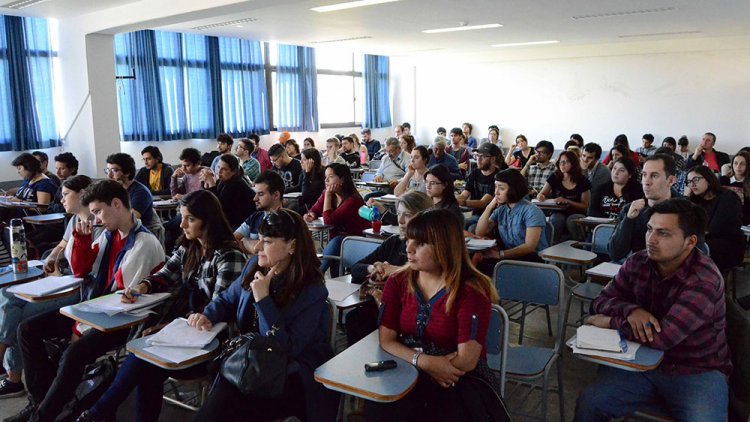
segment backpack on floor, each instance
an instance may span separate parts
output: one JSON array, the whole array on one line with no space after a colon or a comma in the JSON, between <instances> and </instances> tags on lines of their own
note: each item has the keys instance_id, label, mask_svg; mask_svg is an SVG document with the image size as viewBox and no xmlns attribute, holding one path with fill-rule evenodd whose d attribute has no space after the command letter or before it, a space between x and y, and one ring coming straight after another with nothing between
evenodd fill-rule
<instances>
[{"instance_id":1,"label":"backpack on floor","mask_svg":"<svg viewBox=\"0 0 750 422\"><path fill-rule=\"evenodd\" d=\"M55 422L74 422L80 414L92 407L99 398L109 387L114 380L117 370L117 364L113 356L109 356L104 359L99 360L90 365L88 365L71 401L66 404L62 411L55 420Z\"/></svg>"}]
</instances>

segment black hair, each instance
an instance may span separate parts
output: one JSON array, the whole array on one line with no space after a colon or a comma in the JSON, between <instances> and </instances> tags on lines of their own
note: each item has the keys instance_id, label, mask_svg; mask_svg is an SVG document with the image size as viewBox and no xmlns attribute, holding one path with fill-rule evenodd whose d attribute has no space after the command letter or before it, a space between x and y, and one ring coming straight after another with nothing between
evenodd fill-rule
<instances>
[{"instance_id":1,"label":"black hair","mask_svg":"<svg viewBox=\"0 0 750 422\"><path fill-rule=\"evenodd\" d=\"M473 127L471 123L466 122L462 125L463 127L463 125L468 126L469 130L469 134L470 133L473 131Z\"/></svg>"},{"instance_id":2,"label":"black hair","mask_svg":"<svg viewBox=\"0 0 750 422\"><path fill-rule=\"evenodd\" d=\"M583 137L579 134L578 133L574 133L570 135L569 139L571 140L575 140L578 144L579 147L583 147L584 145L584 141Z\"/></svg>"},{"instance_id":3,"label":"black hair","mask_svg":"<svg viewBox=\"0 0 750 422\"><path fill-rule=\"evenodd\" d=\"M33 151L31 154L35 157L41 162L49 162L48 156L45 152L39 151Z\"/></svg>"},{"instance_id":4,"label":"black hair","mask_svg":"<svg viewBox=\"0 0 750 422\"><path fill-rule=\"evenodd\" d=\"M652 155L645 158L644 164L650 161L662 160L663 164L664 170L667 177L676 175L677 170L675 161L671 155L663 154L658 154L656 153Z\"/></svg>"},{"instance_id":5,"label":"black hair","mask_svg":"<svg viewBox=\"0 0 750 422\"><path fill-rule=\"evenodd\" d=\"M583 151L594 154L595 158L598 160L601 158L602 150L601 146L596 143L590 142L586 144L585 144L583 148Z\"/></svg>"},{"instance_id":6,"label":"black hair","mask_svg":"<svg viewBox=\"0 0 750 422\"><path fill-rule=\"evenodd\" d=\"M662 145L666 143L667 144L672 145L675 149L677 145L677 144L675 139L673 137L669 136L667 137L665 137L662 142Z\"/></svg>"},{"instance_id":7,"label":"black hair","mask_svg":"<svg viewBox=\"0 0 750 422\"><path fill-rule=\"evenodd\" d=\"M184 148L179 157L180 160L189 162L192 164L196 164L200 162L201 156L200 152L194 148Z\"/></svg>"},{"instance_id":8,"label":"black hair","mask_svg":"<svg viewBox=\"0 0 750 422\"><path fill-rule=\"evenodd\" d=\"M54 157L55 162L59 162L64 163L67 167L72 169L72 174L77 175L79 164L78 160L76 158L72 153L68 152L64 152Z\"/></svg>"},{"instance_id":9,"label":"black hair","mask_svg":"<svg viewBox=\"0 0 750 422\"><path fill-rule=\"evenodd\" d=\"M687 146L689 143L688 137L685 135L684 135L679 138L678 143L679 146Z\"/></svg>"},{"instance_id":10,"label":"black hair","mask_svg":"<svg viewBox=\"0 0 750 422\"><path fill-rule=\"evenodd\" d=\"M437 132L438 134L442 133L444 134L446 133L446 129L443 127L438 127Z\"/></svg>"},{"instance_id":11,"label":"black hair","mask_svg":"<svg viewBox=\"0 0 750 422\"><path fill-rule=\"evenodd\" d=\"M461 128L455 127L451 129L450 133L453 134L459 135L463 135L463 132Z\"/></svg>"},{"instance_id":12,"label":"black hair","mask_svg":"<svg viewBox=\"0 0 750 422\"><path fill-rule=\"evenodd\" d=\"M239 163L239 159L232 154L224 154L220 156L219 160L225 162L231 171L236 172L239 177L241 177L245 174L243 170Z\"/></svg>"},{"instance_id":13,"label":"black hair","mask_svg":"<svg viewBox=\"0 0 750 422\"><path fill-rule=\"evenodd\" d=\"M284 196L285 188L284 182L279 174L271 170L266 170L261 172L254 182L256 185L262 183L267 185L269 193L272 194L276 192L280 192L280 196Z\"/></svg>"},{"instance_id":14,"label":"black hair","mask_svg":"<svg viewBox=\"0 0 750 422\"><path fill-rule=\"evenodd\" d=\"M425 180L428 174L437 178L444 186L443 194L439 203L439 207L444 208L454 204L458 206L458 203L454 193L453 177L447 167L441 164L438 164L431 167L425 174Z\"/></svg>"},{"instance_id":15,"label":"black hair","mask_svg":"<svg viewBox=\"0 0 750 422\"><path fill-rule=\"evenodd\" d=\"M12 166L22 166L26 171L31 173L30 179L41 173L41 164L39 160L30 153L23 153L18 156L11 162Z\"/></svg>"},{"instance_id":16,"label":"black hair","mask_svg":"<svg viewBox=\"0 0 750 422\"><path fill-rule=\"evenodd\" d=\"M104 179L95 182L88 186L83 192L81 199L81 205L86 206L95 201L102 202L109 206L111 205L113 199L119 199L125 208L130 209L130 201L128 193L122 184L116 181L108 179Z\"/></svg>"},{"instance_id":17,"label":"black hair","mask_svg":"<svg viewBox=\"0 0 750 422\"><path fill-rule=\"evenodd\" d=\"M678 217L678 224L682 232L684 237L695 236L701 239L704 235L707 222L707 215L703 208L686 199L680 198L676 198L663 201L646 208L647 218L650 219L653 214L676 214Z\"/></svg>"},{"instance_id":18,"label":"black hair","mask_svg":"<svg viewBox=\"0 0 750 422\"><path fill-rule=\"evenodd\" d=\"M306 137L303 141L303 147L306 142L309 142L312 148L316 147L315 146L315 141L310 137Z\"/></svg>"},{"instance_id":19,"label":"black hair","mask_svg":"<svg viewBox=\"0 0 750 422\"><path fill-rule=\"evenodd\" d=\"M361 134L371 134L371 129L367 128L366 128L361 131Z\"/></svg>"},{"instance_id":20,"label":"black hair","mask_svg":"<svg viewBox=\"0 0 750 422\"><path fill-rule=\"evenodd\" d=\"M256 147L260 145L260 139L259 135L252 133L254 134L249 134L247 137L252 140L256 143Z\"/></svg>"},{"instance_id":21,"label":"black hair","mask_svg":"<svg viewBox=\"0 0 750 422\"><path fill-rule=\"evenodd\" d=\"M624 134L620 134L616 136L614 140L613 145L623 145L629 149L630 149L628 139L626 135Z\"/></svg>"},{"instance_id":22,"label":"black hair","mask_svg":"<svg viewBox=\"0 0 750 422\"><path fill-rule=\"evenodd\" d=\"M282 153L286 153L285 147L281 144L277 143L270 147L268 152L270 157L275 157L281 155Z\"/></svg>"},{"instance_id":23,"label":"black hair","mask_svg":"<svg viewBox=\"0 0 750 422\"><path fill-rule=\"evenodd\" d=\"M621 153L622 157L631 157L631 152L627 146L620 144L613 146L610 150L608 154L609 159L611 160L612 158L612 150L616 150Z\"/></svg>"},{"instance_id":24,"label":"black hair","mask_svg":"<svg viewBox=\"0 0 750 422\"><path fill-rule=\"evenodd\" d=\"M127 174L128 180L133 180L135 176L136 169L134 160L129 154L125 153L116 153L109 155L106 159L106 163L118 165L123 173L123 174Z\"/></svg>"},{"instance_id":25,"label":"black hair","mask_svg":"<svg viewBox=\"0 0 750 422\"><path fill-rule=\"evenodd\" d=\"M353 195L360 197L360 195L353 181L350 169L347 165L339 163L332 163L327 165L325 169L332 169L335 174L341 179L343 196L346 198Z\"/></svg>"},{"instance_id":26,"label":"black hair","mask_svg":"<svg viewBox=\"0 0 750 422\"><path fill-rule=\"evenodd\" d=\"M229 145L229 146L233 145L233 139L230 135L225 133L222 133L217 136L217 142L220 143L224 143Z\"/></svg>"},{"instance_id":27,"label":"black hair","mask_svg":"<svg viewBox=\"0 0 750 422\"><path fill-rule=\"evenodd\" d=\"M647 133L642 136L642 139L644 139L652 143L654 142L654 137L652 134L648 133Z\"/></svg>"},{"instance_id":28,"label":"black hair","mask_svg":"<svg viewBox=\"0 0 750 422\"><path fill-rule=\"evenodd\" d=\"M76 175L66 179L62 184L62 186L72 191L79 192L83 190L93 183L93 180L89 177L85 175Z\"/></svg>"},{"instance_id":29,"label":"black hair","mask_svg":"<svg viewBox=\"0 0 750 422\"><path fill-rule=\"evenodd\" d=\"M307 159L313 160L313 168L310 177L310 181L318 180L322 180L325 178L323 169L322 164L322 158L319 150L315 148L306 148L301 151L301 155Z\"/></svg>"},{"instance_id":30,"label":"black hair","mask_svg":"<svg viewBox=\"0 0 750 422\"><path fill-rule=\"evenodd\" d=\"M566 150L571 147L576 147L574 148L580 149L578 142L579 141L573 140L571 139L566 142L563 149Z\"/></svg>"},{"instance_id":31,"label":"black hair","mask_svg":"<svg viewBox=\"0 0 750 422\"><path fill-rule=\"evenodd\" d=\"M247 138L243 138L238 141L248 152L248 154L252 154L254 152L255 148L255 143L251 140Z\"/></svg>"},{"instance_id":32,"label":"black hair","mask_svg":"<svg viewBox=\"0 0 750 422\"><path fill-rule=\"evenodd\" d=\"M402 129L403 128L406 128L411 129L411 126L409 122L405 122L401 124Z\"/></svg>"},{"instance_id":33,"label":"black hair","mask_svg":"<svg viewBox=\"0 0 750 422\"><path fill-rule=\"evenodd\" d=\"M554 146L550 141L544 140L540 140L535 147L535 149L541 148L545 148L549 149L550 154L554 153Z\"/></svg>"},{"instance_id":34,"label":"black hair","mask_svg":"<svg viewBox=\"0 0 750 422\"><path fill-rule=\"evenodd\" d=\"M718 179L711 169L704 165L700 165L690 169L687 173L696 173L702 177L706 180L708 184L708 188L706 193L711 192L717 197L722 191L722 187ZM701 198L694 195L691 190L689 195L689 199L694 202L697 202L701 200Z\"/></svg>"},{"instance_id":35,"label":"black hair","mask_svg":"<svg viewBox=\"0 0 750 422\"><path fill-rule=\"evenodd\" d=\"M147 146L141 151L141 155L148 153L160 163L164 162L163 161L163 157L161 152L158 147L154 146Z\"/></svg>"},{"instance_id":36,"label":"black hair","mask_svg":"<svg viewBox=\"0 0 750 422\"><path fill-rule=\"evenodd\" d=\"M528 184L526 178L520 174L520 172L514 169L507 169L501 171L496 174L495 179L498 182L502 182L508 184L509 188L507 195L508 203L516 203L525 198L528 193Z\"/></svg>"},{"instance_id":37,"label":"black hair","mask_svg":"<svg viewBox=\"0 0 750 422\"><path fill-rule=\"evenodd\" d=\"M623 156L615 161L613 165L618 163L625 167L625 168L631 177L628 180L622 190L624 199L625 199L627 203L639 198L631 197L631 193L636 192L640 190L642 193L642 188L639 184L638 179L638 169L633 160L628 156Z\"/></svg>"},{"instance_id":38,"label":"black hair","mask_svg":"<svg viewBox=\"0 0 750 422\"><path fill-rule=\"evenodd\" d=\"M707 135L711 137L715 145L716 141L716 135L714 133L710 132L706 132L705 135Z\"/></svg>"},{"instance_id":39,"label":"black hair","mask_svg":"<svg viewBox=\"0 0 750 422\"><path fill-rule=\"evenodd\" d=\"M657 154L664 154L671 155L673 154L673 150L671 148L664 146L660 146L662 147L657 148L654 153Z\"/></svg>"},{"instance_id":40,"label":"black hair","mask_svg":"<svg viewBox=\"0 0 750 422\"><path fill-rule=\"evenodd\" d=\"M425 162L425 163L429 162L430 158L430 153L426 146L422 145L419 145L415 147L412 151L416 150Z\"/></svg>"}]
</instances>

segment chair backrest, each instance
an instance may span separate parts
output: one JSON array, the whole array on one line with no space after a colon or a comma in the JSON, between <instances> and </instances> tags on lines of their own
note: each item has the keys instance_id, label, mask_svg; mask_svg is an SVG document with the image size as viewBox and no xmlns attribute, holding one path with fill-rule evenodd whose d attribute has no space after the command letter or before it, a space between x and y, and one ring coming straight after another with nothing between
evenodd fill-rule
<instances>
[{"instance_id":1,"label":"chair backrest","mask_svg":"<svg viewBox=\"0 0 750 422\"><path fill-rule=\"evenodd\" d=\"M382 239L368 238L357 236L348 236L342 241L341 248L339 275L344 275L347 269L351 268L352 266L366 257L380 246L383 241Z\"/></svg>"},{"instance_id":2,"label":"chair backrest","mask_svg":"<svg viewBox=\"0 0 750 422\"><path fill-rule=\"evenodd\" d=\"M366 171L364 172L363 172L360 178L360 181L365 182L372 182L376 176L376 172L372 171Z\"/></svg>"},{"instance_id":3,"label":"chair backrest","mask_svg":"<svg viewBox=\"0 0 750 422\"><path fill-rule=\"evenodd\" d=\"M509 318L505 310L499 304L492 304L491 316L486 339L487 363L492 370L497 372L499 376L500 388L500 393L504 398L504 390L506 375L506 368L509 328L508 329Z\"/></svg>"},{"instance_id":4,"label":"chair backrest","mask_svg":"<svg viewBox=\"0 0 750 422\"><path fill-rule=\"evenodd\" d=\"M616 225L612 224L600 224L594 228L592 236L592 240L591 251L598 254L608 254L608 244L610 239L615 231Z\"/></svg>"},{"instance_id":5,"label":"chair backrest","mask_svg":"<svg viewBox=\"0 0 750 422\"><path fill-rule=\"evenodd\" d=\"M496 288L502 300L507 300L544 305L558 305L558 338L555 345L556 350L560 348L564 336L565 318L565 306L564 275L560 268L553 265L547 264L510 260L502 260L495 266L493 277Z\"/></svg>"},{"instance_id":6,"label":"chair backrest","mask_svg":"<svg viewBox=\"0 0 750 422\"><path fill-rule=\"evenodd\" d=\"M546 221L545 228L545 234L548 246L553 246L555 230L553 225L550 221Z\"/></svg>"},{"instance_id":7,"label":"chair backrest","mask_svg":"<svg viewBox=\"0 0 750 422\"><path fill-rule=\"evenodd\" d=\"M334 303L330 299L326 299L326 312L329 319L329 329L328 336L329 343L334 354L336 354L336 339L337 321L338 309Z\"/></svg>"}]
</instances>

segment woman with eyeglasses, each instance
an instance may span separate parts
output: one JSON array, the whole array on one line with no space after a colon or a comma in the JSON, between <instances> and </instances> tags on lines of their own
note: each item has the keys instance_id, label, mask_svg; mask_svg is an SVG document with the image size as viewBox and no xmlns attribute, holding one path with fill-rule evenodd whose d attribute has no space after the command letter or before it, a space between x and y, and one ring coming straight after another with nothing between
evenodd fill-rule
<instances>
[{"instance_id":1,"label":"woman with eyeglasses","mask_svg":"<svg viewBox=\"0 0 750 422\"><path fill-rule=\"evenodd\" d=\"M425 173L425 178L426 194L432 199L434 208L440 208L449 210L456 215L463 224L464 222L464 216L458 203L454 191L453 178L448 168L441 164L435 165Z\"/></svg>"},{"instance_id":2,"label":"woman with eyeglasses","mask_svg":"<svg viewBox=\"0 0 750 422\"><path fill-rule=\"evenodd\" d=\"M240 164L243 170L244 175L252 182L257 178L261 171L260 162L251 156L256 147L250 139L244 138L237 143L236 154L240 161Z\"/></svg>"},{"instance_id":3,"label":"woman with eyeglasses","mask_svg":"<svg viewBox=\"0 0 750 422\"><path fill-rule=\"evenodd\" d=\"M160 313L162 318L156 325L144 331L144 335L150 335L158 331L174 319L196 312L203 312L206 306L228 288L241 273L247 257L241 252L221 208L218 198L209 191L201 190L186 194L180 201L180 210L182 235L178 242L179 246L161 269L153 275L146 277L135 286L124 291L122 301L132 303L137 301L137 295L168 291L173 295ZM203 376L206 372L206 364L175 371L162 369L131 354L120 367L115 379L108 389L89 410L85 411L76 421L81 422L114 420L118 408L127 398L133 390L137 388L136 411L136 421L157 421L161 410L163 383L168 377L175 376L187 379Z\"/></svg>"},{"instance_id":4,"label":"woman with eyeglasses","mask_svg":"<svg viewBox=\"0 0 750 422\"><path fill-rule=\"evenodd\" d=\"M321 160L320 151L314 148L307 148L301 151L301 161L302 171L300 184L302 196L299 199L299 206L300 210L309 210L316 202L325 188L325 176Z\"/></svg>"},{"instance_id":5,"label":"woman with eyeglasses","mask_svg":"<svg viewBox=\"0 0 750 422\"><path fill-rule=\"evenodd\" d=\"M731 169L729 175L720 177L721 185L726 188L735 192L742 202L743 215L742 219L743 225L750 225L750 175L747 174L750 169L750 153L744 151L740 151L732 158L731 165Z\"/></svg>"},{"instance_id":6,"label":"woman with eyeglasses","mask_svg":"<svg viewBox=\"0 0 750 422\"><path fill-rule=\"evenodd\" d=\"M309 223L322 216L324 224L333 226L330 235L330 239L324 250L323 255L340 256L341 243L346 236L361 236L363 231L369 227L371 223L359 216L359 209L364 203L354 184L349 167L343 164L334 163L328 165L325 170L325 189L309 212L305 214L304 220ZM338 276L338 265L332 265L332 261L325 258L321 264L321 270L324 274L330 267L332 277Z\"/></svg>"},{"instance_id":7,"label":"woman with eyeglasses","mask_svg":"<svg viewBox=\"0 0 750 422\"><path fill-rule=\"evenodd\" d=\"M346 321L346 333L349 346L355 343L377 328L377 318L383 286L387 279L391 275L407 262L405 237L407 225L416 214L433 206L432 200L425 194L417 191L411 191L400 197L397 203L397 214L399 233L388 238L374 251L354 265L351 270L352 283L364 284L360 292L373 297L373 301L366 302L363 306L354 309L347 314Z\"/></svg>"},{"instance_id":8,"label":"woman with eyeglasses","mask_svg":"<svg viewBox=\"0 0 750 422\"><path fill-rule=\"evenodd\" d=\"M583 230L575 221L585 216L589 204L591 184L586 176L582 172L578 155L571 151L562 151L556 163L556 170L547 180L541 192L537 196L538 201L545 201L548 197L553 198L556 204L566 206L565 211L553 212L550 216L550 221L555 229L555 235L559 240L562 236L565 228L574 240L582 240L584 235Z\"/></svg>"},{"instance_id":9,"label":"woman with eyeglasses","mask_svg":"<svg viewBox=\"0 0 750 422\"><path fill-rule=\"evenodd\" d=\"M387 403L366 402L367 421L472 420L474 413L488 410L475 401L471 405L462 397L473 396L471 389L477 377L487 381L496 390L497 382L487 370L485 342L490 316L491 304L498 302L498 295L489 278L481 273L471 264L465 244L461 222L453 213L444 209L431 209L415 215L406 227L407 265L390 276L384 288L379 333L380 345L385 351L411 363L419 370L419 377L416 385L406 396L395 402Z\"/></svg>"},{"instance_id":10,"label":"woman with eyeglasses","mask_svg":"<svg viewBox=\"0 0 750 422\"><path fill-rule=\"evenodd\" d=\"M611 180L592 193L591 199L588 211L588 216L599 217L604 217L613 219L617 218L624 206L629 203L644 196L642 186L638 183L637 176L638 171L632 160L628 157L621 157L614 162L611 172Z\"/></svg>"},{"instance_id":11,"label":"woman with eyeglasses","mask_svg":"<svg viewBox=\"0 0 750 422\"><path fill-rule=\"evenodd\" d=\"M203 312L191 315L187 322L198 329L209 329L218 322L236 320L240 333L256 332L265 336L272 332L274 336L285 349L289 360L289 369L283 393L278 397L273 398L244 395L219 374L215 380L209 396L195 417L195 421L205 422L256 421L281 419L292 416L309 421L335 421L339 396L313 380L314 370L333 356L328 339L330 320L326 302L328 295L312 238L302 218L292 210L282 209L266 214L259 227L260 238L255 247L255 255L248 261L239 278L207 306Z\"/></svg>"},{"instance_id":12,"label":"woman with eyeglasses","mask_svg":"<svg viewBox=\"0 0 750 422\"><path fill-rule=\"evenodd\" d=\"M243 178L243 169L240 167L238 158L231 154L224 154L219 157L219 162L217 166L218 176L218 184L210 169L203 169L201 173L201 181L206 185L208 189L218 197L223 211L232 229L236 230L251 213L255 212L255 206L254 199L255 193Z\"/></svg>"},{"instance_id":13,"label":"woman with eyeglasses","mask_svg":"<svg viewBox=\"0 0 750 422\"><path fill-rule=\"evenodd\" d=\"M742 209L740 201L735 193L722 188L716 176L708 167L702 165L691 168L687 177L687 184L689 191L689 200L700 206L706 211L708 218L706 241L710 250L710 255L722 273L726 273L734 267L742 264L744 257L745 245L746 241L741 229L742 223Z\"/></svg>"}]
</instances>

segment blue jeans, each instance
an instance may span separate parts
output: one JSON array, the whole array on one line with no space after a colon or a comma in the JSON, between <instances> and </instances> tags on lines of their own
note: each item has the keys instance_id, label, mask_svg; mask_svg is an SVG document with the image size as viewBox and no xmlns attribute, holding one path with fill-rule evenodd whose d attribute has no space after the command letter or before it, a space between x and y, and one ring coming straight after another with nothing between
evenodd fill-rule
<instances>
[{"instance_id":1,"label":"blue jeans","mask_svg":"<svg viewBox=\"0 0 750 422\"><path fill-rule=\"evenodd\" d=\"M658 369L644 372L631 372L605 366L600 366L597 379L583 390L577 401L574 422L606 421L633 413L637 410L646 410L660 408L668 413L674 420L697 422L721 422L726 420L728 405L728 385L725 375L718 371L713 371L691 375L666 375Z\"/></svg>"},{"instance_id":2,"label":"blue jeans","mask_svg":"<svg viewBox=\"0 0 750 422\"><path fill-rule=\"evenodd\" d=\"M343 239L347 236L343 235L340 235L330 239L323 251L323 255L332 256L340 256L341 246ZM330 267L331 271L331 277L337 277L339 274L339 266L338 261L334 260L326 259L322 259L320 269L324 274Z\"/></svg>"},{"instance_id":3,"label":"blue jeans","mask_svg":"<svg viewBox=\"0 0 750 422\"><path fill-rule=\"evenodd\" d=\"M8 292L6 287L0 290L0 343L4 344L8 346L4 355L3 364L6 369L11 371L18 372L22 371L23 367L21 354L17 346L17 329L19 324L24 320L32 316L37 315L69 305L76 303L81 299L78 294L58 299L35 303L25 301Z\"/></svg>"}]
</instances>

